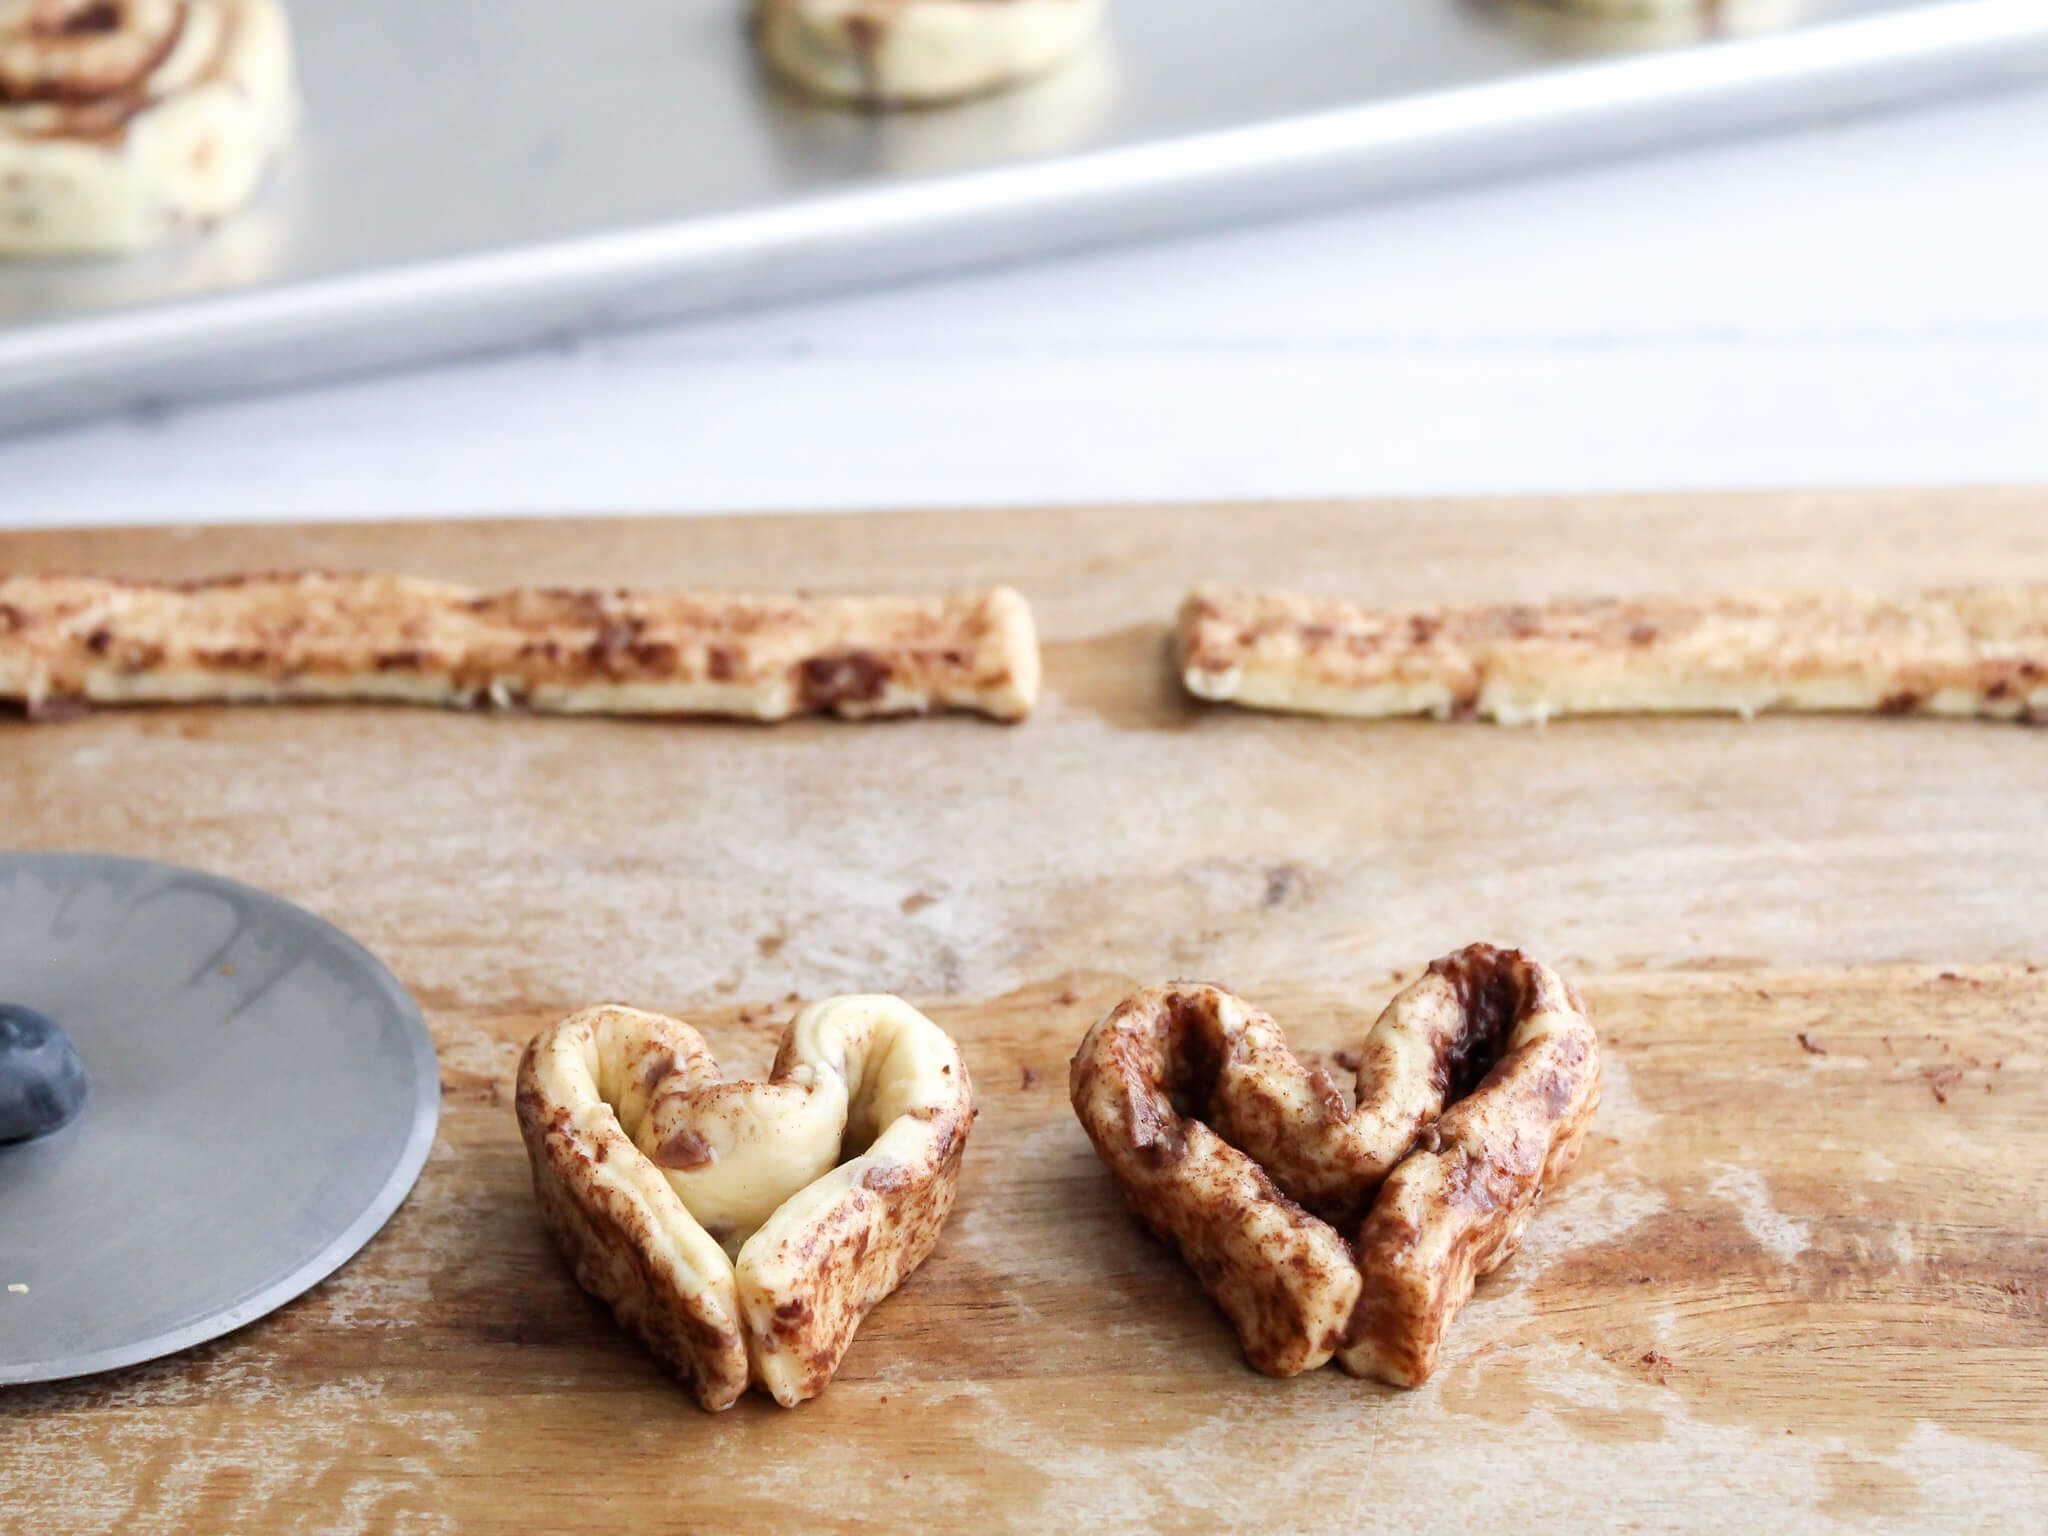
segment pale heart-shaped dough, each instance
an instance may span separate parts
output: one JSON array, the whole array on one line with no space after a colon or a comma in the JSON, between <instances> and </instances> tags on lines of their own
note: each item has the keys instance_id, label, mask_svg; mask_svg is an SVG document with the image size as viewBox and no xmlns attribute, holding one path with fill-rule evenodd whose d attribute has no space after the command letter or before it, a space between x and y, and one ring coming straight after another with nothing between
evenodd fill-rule
<instances>
[{"instance_id":1,"label":"pale heart-shaped dough","mask_svg":"<svg viewBox=\"0 0 2048 1536\"><path fill-rule=\"evenodd\" d=\"M928 1256L953 1202L974 1107L967 1069L953 1041L914 1008L891 996L847 996L809 1005L789 1025L767 1082L727 1082L698 1032L679 1020L614 1005L585 1010L545 1030L528 1046L518 1074L517 1110L544 1218L584 1288L608 1303L621 1324L694 1388L706 1409L727 1408L754 1379L786 1407L815 1396L829 1382L863 1318Z\"/></svg>"},{"instance_id":2,"label":"pale heart-shaped dough","mask_svg":"<svg viewBox=\"0 0 2048 1536\"><path fill-rule=\"evenodd\" d=\"M1446 1332L1477 1280L1513 1254L1544 1187L1574 1159L1599 1098L1598 1040L1570 984L1521 952L1474 944L1438 961L1388 1005L1361 1048L1354 1104L1321 1068L1303 1068L1271 1016L1217 987L1188 983L1151 988L1132 995L1090 1031L1073 1060L1069 1086L1077 1115L1136 1215L1175 1245L1236 1327L1249 1362L1267 1374L1290 1375L1337 1357L1347 1371L1413 1387L1432 1373ZM1337 1228L1357 1227L1349 1244Z\"/></svg>"}]
</instances>

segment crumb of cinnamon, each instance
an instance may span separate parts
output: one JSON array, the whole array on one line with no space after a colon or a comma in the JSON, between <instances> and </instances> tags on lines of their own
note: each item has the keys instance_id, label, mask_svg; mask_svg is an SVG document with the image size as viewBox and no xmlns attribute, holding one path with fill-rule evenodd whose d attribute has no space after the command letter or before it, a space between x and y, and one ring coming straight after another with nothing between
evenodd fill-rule
<instances>
[{"instance_id":1,"label":"crumb of cinnamon","mask_svg":"<svg viewBox=\"0 0 2048 1536\"><path fill-rule=\"evenodd\" d=\"M1962 1074L1960 1070L1951 1066L1921 1068L1937 1102L1947 1104L1949 1091L1958 1086L1962 1080Z\"/></svg>"}]
</instances>

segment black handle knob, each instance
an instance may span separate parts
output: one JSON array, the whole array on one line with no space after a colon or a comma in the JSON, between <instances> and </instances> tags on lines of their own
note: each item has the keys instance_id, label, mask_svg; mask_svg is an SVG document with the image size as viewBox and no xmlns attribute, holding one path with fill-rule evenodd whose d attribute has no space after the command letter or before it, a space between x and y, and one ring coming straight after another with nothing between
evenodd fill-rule
<instances>
[{"instance_id":1,"label":"black handle knob","mask_svg":"<svg viewBox=\"0 0 2048 1536\"><path fill-rule=\"evenodd\" d=\"M0 1004L0 1144L31 1140L54 1132L75 1117L85 1102L87 1085L83 1065L69 1036L54 1021L26 1007Z\"/></svg>"}]
</instances>

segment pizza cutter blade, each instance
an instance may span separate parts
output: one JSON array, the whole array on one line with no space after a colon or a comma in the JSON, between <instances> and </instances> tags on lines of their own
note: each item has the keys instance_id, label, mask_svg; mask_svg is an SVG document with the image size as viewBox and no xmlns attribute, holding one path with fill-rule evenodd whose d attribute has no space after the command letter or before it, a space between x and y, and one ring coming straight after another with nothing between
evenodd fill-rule
<instances>
[{"instance_id":1,"label":"pizza cutter blade","mask_svg":"<svg viewBox=\"0 0 2048 1536\"><path fill-rule=\"evenodd\" d=\"M226 879L152 863L96 855L0 854L0 1000L43 1012L69 1032L85 1065L89 1096L75 1120L41 1140L0 1146L0 1384L50 1380L103 1371L181 1350L254 1321L310 1288L358 1251L398 1208L424 1164L438 1123L439 1075L432 1041L415 1004L381 963L337 929L279 899Z\"/></svg>"}]
</instances>

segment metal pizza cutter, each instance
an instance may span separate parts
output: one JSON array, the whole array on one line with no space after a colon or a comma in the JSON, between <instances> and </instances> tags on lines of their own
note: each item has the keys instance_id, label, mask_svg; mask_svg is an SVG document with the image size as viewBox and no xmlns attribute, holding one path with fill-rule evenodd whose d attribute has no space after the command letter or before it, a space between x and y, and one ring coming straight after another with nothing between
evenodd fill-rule
<instances>
[{"instance_id":1,"label":"metal pizza cutter","mask_svg":"<svg viewBox=\"0 0 2048 1536\"><path fill-rule=\"evenodd\" d=\"M344 934L291 904L228 880L162 865L94 855L0 853L0 1066L0 1134L32 1137L0 1144L0 1384L67 1378L152 1359L227 1333L296 1298L356 1253L396 1210L424 1166L439 1116L439 1075L432 1041L415 1004L381 963ZM64 1037L84 1072L83 1104L76 1103Z\"/></svg>"}]
</instances>

